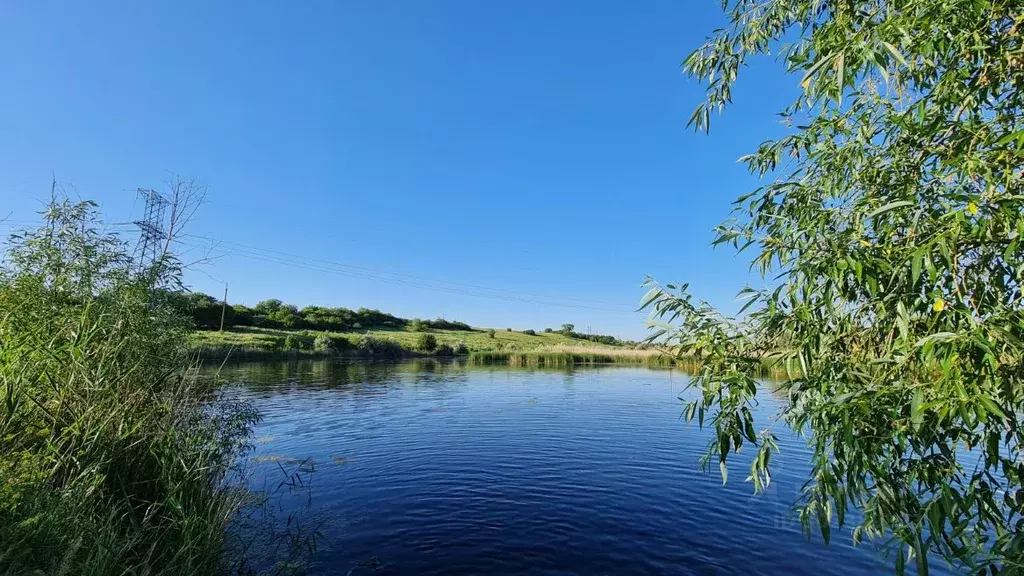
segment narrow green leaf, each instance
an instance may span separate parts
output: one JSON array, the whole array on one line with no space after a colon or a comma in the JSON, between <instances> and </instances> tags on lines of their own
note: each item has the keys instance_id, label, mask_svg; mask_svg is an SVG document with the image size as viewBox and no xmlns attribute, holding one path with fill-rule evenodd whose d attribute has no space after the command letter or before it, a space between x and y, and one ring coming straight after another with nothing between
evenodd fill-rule
<instances>
[{"instance_id":1,"label":"narrow green leaf","mask_svg":"<svg viewBox=\"0 0 1024 576\"><path fill-rule=\"evenodd\" d=\"M920 388L916 388L914 392L911 404L911 421L915 431L919 429L923 419L923 413L921 409L923 402L923 394Z\"/></svg>"},{"instance_id":2,"label":"narrow green leaf","mask_svg":"<svg viewBox=\"0 0 1024 576\"><path fill-rule=\"evenodd\" d=\"M995 415L1002 419L1006 420L1006 415L996 402L987 396L979 396L978 399L981 404L985 407L986 411Z\"/></svg>"},{"instance_id":3,"label":"narrow green leaf","mask_svg":"<svg viewBox=\"0 0 1024 576\"><path fill-rule=\"evenodd\" d=\"M836 70L836 76L838 95L838 102L841 106L844 89L844 84L845 80L844 75L845 55L844 53L840 53L837 59Z\"/></svg>"},{"instance_id":4,"label":"narrow green leaf","mask_svg":"<svg viewBox=\"0 0 1024 576\"><path fill-rule=\"evenodd\" d=\"M867 214L865 218L872 218L881 214L901 207L914 205L914 202L904 200L891 202Z\"/></svg>"},{"instance_id":5,"label":"narrow green leaf","mask_svg":"<svg viewBox=\"0 0 1024 576\"><path fill-rule=\"evenodd\" d=\"M822 57L808 69L801 81L801 85L805 90L809 88L811 77L819 70L834 59L836 55L830 55L828 56Z\"/></svg>"},{"instance_id":6,"label":"narrow green leaf","mask_svg":"<svg viewBox=\"0 0 1024 576\"><path fill-rule=\"evenodd\" d=\"M927 550L921 541L920 537L918 537L915 542L916 550L915 554L917 565L917 576L928 576L929 570L927 554Z\"/></svg>"},{"instance_id":7,"label":"narrow green leaf","mask_svg":"<svg viewBox=\"0 0 1024 576\"><path fill-rule=\"evenodd\" d=\"M918 340L915 346L920 347L929 344L951 340L957 337L957 333L947 332L940 332L925 337Z\"/></svg>"},{"instance_id":8,"label":"narrow green leaf","mask_svg":"<svg viewBox=\"0 0 1024 576\"><path fill-rule=\"evenodd\" d=\"M898 49L890 43L883 41L882 43L887 50L891 53L896 60L900 62L904 66L909 65Z\"/></svg>"},{"instance_id":9,"label":"narrow green leaf","mask_svg":"<svg viewBox=\"0 0 1024 576\"><path fill-rule=\"evenodd\" d=\"M661 288L656 286L657 287L652 288L646 293L642 299L638 310L643 310L659 298L662 294Z\"/></svg>"}]
</instances>

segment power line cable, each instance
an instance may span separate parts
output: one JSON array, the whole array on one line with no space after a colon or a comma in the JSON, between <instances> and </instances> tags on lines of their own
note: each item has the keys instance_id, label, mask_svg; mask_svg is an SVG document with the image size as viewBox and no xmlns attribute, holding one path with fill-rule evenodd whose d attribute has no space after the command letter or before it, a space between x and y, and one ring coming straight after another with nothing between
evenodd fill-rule
<instances>
[{"instance_id":1,"label":"power line cable","mask_svg":"<svg viewBox=\"0 0 1024 576\"><path fill-rule=\"evenodd\" d=\"M502 293L540 298L551 300L563 300L588 304L600 304L625 308L633 311L636 307L620 303L605 301L520 291L445 280L377 269L293 254L274 250L255 247L234 242L197 235L184 235L184 236L208 243L215 248L223 244L232 246L258 253L266 253L294 259L298 259L336 267L340 267L368 273L400 277L422 282L424 281Z\"/></svg>"},{"instance_id":2,"label":"power line cable","mask_svg":"<svg viewBox=\"0 0 1024 576\"><path fill-rule=\"evenodd\" d=\"M300 262L293 259L287 259L241 248L234 248L225 252L269 263L284 265L317 272L328 273L346 277L373 281L387 284L417 288L452 294L554 307L585 309L621 313L633 313L635 310L618 309L548 301L497 294L488 294L438 286L434 286L358 272L347 271L325 266ZM194 248L205 248L205 245L191 244L182 240L177 240L179 244Z\"/></svg>"},{"instance_id":3,"label":"power line cable","mask_svg":"<svg viewBox=\"0 0 1024 576\"><path fill-rule=\"evenodd\" d=\"M452 294L554 307L585 309L608 312L635 313L635 307L619 303L512 290L438 279L382 270L250 246L244 244L198 235L182 235L201 243L200 245L190 243L180 238L175 240L178 244L198 249L211 248L248 258L269 263L284 265L317 272L328 273L356 279L368 280L393 285L423 289ZM38 221L12 220L1 220L0 224L12 227L36 225ZM447 287L448 286L484 290L491 293L486 293ZM107 223L108 226L128 226L129 222ZM442 284L447 286L434 286L423 282ZM215 278L204 272L211 280Z\"/></svg>"}]
</instances>

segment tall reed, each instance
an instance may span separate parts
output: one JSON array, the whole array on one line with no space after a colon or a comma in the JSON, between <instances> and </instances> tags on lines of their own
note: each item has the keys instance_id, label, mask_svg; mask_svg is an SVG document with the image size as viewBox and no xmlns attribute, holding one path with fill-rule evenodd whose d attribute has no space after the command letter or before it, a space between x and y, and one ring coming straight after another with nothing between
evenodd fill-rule
<instances>
[{"instance_id":1,"label":"tall reed","mask_svg":"<svg viewBox=\"0 0 1024 576\"><path fill-rule=\"evenodd\" d=\"M614 363L656 366L666 366L673 365L674 361L672 357L650 350L639 350L596 347L575 347L566 346L528 351L484 351L471 353L469 360L471 364L482 365L537 366L557 367L580 364L610 364Z\"/></svg>"},{"instance_id":2,"label":"tall reed","mask_svg":"<svg viewBox=\"0 0 1024 576\"><path fill-rule=\"evenodd\" d=\"M55 200L44 213L44 225L39 230L12 235L0 277L0 538L0 574L146 575L211 574L223 569L225 526L237 509L238 494L224 489L223 479L257 415L246 406L216 399L212 390L198 383L187 355L187 321L176 313L167 300L179 277L173 260L165 257L142 271L134 266L122 241L99 231L93 203Z\"/></svg>"}]
</instances>

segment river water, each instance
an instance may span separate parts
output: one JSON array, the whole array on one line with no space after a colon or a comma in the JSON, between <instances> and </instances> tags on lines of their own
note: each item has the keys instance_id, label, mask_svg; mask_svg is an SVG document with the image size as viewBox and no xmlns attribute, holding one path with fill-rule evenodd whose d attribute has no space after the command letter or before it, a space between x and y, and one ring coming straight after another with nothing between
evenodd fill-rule
<instances>
[{"instance_id":1,"label":"river water","mask_svg":"<svg viewBox=\"0 0 1024 576\"><path fill-rule=\"evenodd\" d=\"M689 378L678 370L612 367L538 370L467 366L430 360L395 364L350 364L320 361L248 364L224 367L220 375L230 392L254 403L262 415L247 462L250 487L276 494L261 513L308 542L315 530L315 551L308 559L312 574L729 574L846 575L892 573L893 564L868 544L853 548L848 531L833 531L831 546L804 535L790 510L808 470L806 441L785 429L778 431L782 450L773 460L773 483L767 493L755 496L746 478L746 460L738 456L724 487L719 472L701 473L698 462L709 436L681 419L680 394ZM759 408L757 427L768 426L782 401L766 394Z\"/></svg>"}]
</instances>

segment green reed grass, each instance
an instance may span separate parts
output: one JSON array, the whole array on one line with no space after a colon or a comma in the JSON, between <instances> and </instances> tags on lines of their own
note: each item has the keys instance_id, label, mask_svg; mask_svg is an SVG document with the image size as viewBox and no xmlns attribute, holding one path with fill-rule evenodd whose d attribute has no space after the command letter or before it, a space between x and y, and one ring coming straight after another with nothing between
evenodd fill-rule
<instances>
[{"instance_id":1,"label":"green reed grass","mask_svg":"<svg viewBox=\"0 0 1024 576\"><path fill-rule=\"evenodd\" d=\"M56 201L44 212L45 224L40 230L12 236L0 281L0 574L139 575L214 574L232 563L225 544L225 527L238 510L241 495L225 487L224 480L236 455L243 449L255 414L249 407L218 398L212 389L195 378L195 366L189 362L186 322L174 313L165 296L179 278L174 262L166 257L141 273L133 266L121 241L98 231L93 204Z\"/></svg>"},{"instance_id":2,"label":"green reed grass","mask_svg":"<svg viewBox=\"0 0 1024 576\"><path fill-rule=\"evenodd\" d=\"M597 352L560 352L546 351L524 352L485 352L472 352L469 357L469 362L474 365L504 365L518 367L522 366L531 367L560 367L585 364L628 364L654 366L669 366L674 365L674 360L668 356L645 354L612 354Z\"/></svg>"},{"instance_id":3,"label":"green reed grass","mask_svg":"<svg viewBox=\"0 0 1024 576\"><path fill-rule=\"evenodd\" d=\"M676 356L667 351L647 349L606 349L582 347L552 347L552 349L526 352L508 352L494 351L474 352L469 355L469 364L481 366L491 365L521 367L561 367L577 365L612 364L621 364L654 367L672 367L691 373L696 373L703 367L700 358L688 356ZM769 378L786 378L787 374L781 368L766 361L758 368L757 376Z\"/></svg>"}]
</instances>

